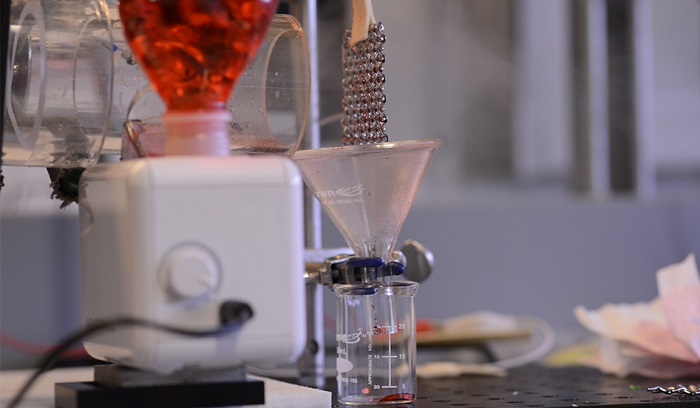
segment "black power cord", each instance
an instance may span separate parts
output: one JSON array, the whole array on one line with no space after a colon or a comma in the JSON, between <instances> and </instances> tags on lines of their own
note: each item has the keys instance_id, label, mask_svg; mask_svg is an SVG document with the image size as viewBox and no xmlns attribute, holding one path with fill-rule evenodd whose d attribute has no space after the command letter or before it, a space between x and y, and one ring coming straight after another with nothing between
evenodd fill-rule
<instances>
[{"instance_id":1,"label":"black power cord","mask_svg":"<svg viewBox=\"0 0 700 408\"><path fill-rule=\"evenodd\" d=\"M119 317L101 321L83 328L66 337L40 359L37 368L17 392L6 408L16 408L32 386L42 374L52 369L62 354L88 337L100 332L131 326L143 327L188 337L213 337L228 334L239 330L246 321L253 317L253 310L247 303L236 301L226 301L220 306L219 313L220 326L209 330L193 330L176 327L161 323L133 317Z\"/></svg>"}]
</instances>

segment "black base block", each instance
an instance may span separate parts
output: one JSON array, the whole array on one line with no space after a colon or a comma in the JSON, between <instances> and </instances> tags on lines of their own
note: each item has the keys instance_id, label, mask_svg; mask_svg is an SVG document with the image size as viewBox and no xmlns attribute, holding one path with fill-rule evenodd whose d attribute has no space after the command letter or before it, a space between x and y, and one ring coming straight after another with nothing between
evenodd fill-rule
<instances>
[{"instance_id":1,"label":"black base block","mask_svg":"<svg viewBox=\"0 0 700 408\"><path fill-rule=\"evenodd\" d=\"M260 381L237 381L229 382L200 383L148 386L108 387L92 382L60 383L55 384L55 407L60 408L144 408L148 407L191 408L217 407L264 404L264 383Z\"/></svg>"}]
</instances>

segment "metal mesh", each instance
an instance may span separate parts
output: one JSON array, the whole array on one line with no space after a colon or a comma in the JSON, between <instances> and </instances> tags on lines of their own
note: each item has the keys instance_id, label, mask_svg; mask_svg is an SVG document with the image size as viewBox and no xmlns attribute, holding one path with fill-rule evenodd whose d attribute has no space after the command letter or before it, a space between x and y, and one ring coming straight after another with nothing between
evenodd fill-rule
<instances>
[{"instance_id":1,"label":"metal mesh","mask_svg":"<svg viewBox=\"0 0 700 408\"><path fill-rule=\"evenodd\" d=\"M373 144L389 141L386 132L385 98L384 90L385 76L383 72L385 57L383 53L386 39L382 22L369 26L367 39L358 42L354 45L350 45L351 31L346 31L343 43L343 97L342 104L344 115L342 120L343 132L343 145Z\"/></svg>"}]
</instances>

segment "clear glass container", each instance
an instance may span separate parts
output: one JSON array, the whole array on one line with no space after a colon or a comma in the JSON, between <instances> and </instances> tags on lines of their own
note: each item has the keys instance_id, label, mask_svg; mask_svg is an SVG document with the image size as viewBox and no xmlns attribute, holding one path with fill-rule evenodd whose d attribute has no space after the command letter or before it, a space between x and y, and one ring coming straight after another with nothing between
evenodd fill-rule
<instances>
[{"instance_id":1,"label":"clear glass container","mask_svg":"<svg viewBox=\"0 0 700 408\"><path fill-rule=\"evenodd\" d=\"M85 166L95 162L101 150L104 135L109 127L113 92L112 81L114 76L112 27L106 3L87 0L76 0L71 2L48 2L30 1L12 8L10 18L11 26L9 42L9 71L6 80L6 107L3 113L4 153L3 163L9 165L56 167L70 167Z\"/></svg>"},{"instance_id":2,"label":"clear glass container","mask_svg":"<svg viewBox=\"0 0 700 408\"><path fill-rule=\"evenodd\" d=\"M440 145L440 139L401 141L367 145L347 146L299 151L293 157L302 172L305 181L328 215L358 257L378 257L388 262L399 234L434 152Z\"/></svg>"},{"instance_id":3,"label":"clear glass container","mask_svg":"<svg viewBox=\"0 0 700 408\"><path fill-rule=\"evenodd\" d=\"M414 298L419 285L415 282L396 281L389 284L338 284L333 287L337 297L337 355L336 364L338 388L338 401L344 405L392 405L411 404L416 398L416 348Z\"/></svg>"},{"instance_id":4,"label":"clear glass container","mask_svg":"<svg viewBox=\"0 0 700 408\"><path fill-rule=\"evenodd\" d=\"M53 167L86 167L96 162L100 154L117 155L121 153L124 122L128 120L150 120L155 128L153 121L165 112L164 104L150 88L147 78L132 56L123 35L115 1L74 0L69 2L46 2L32 1L12 7L9 45L10 67L6 84L6 107L3 113L3 165ZM230 126L231 149L252 152L275 152L290 155L297 149L304 132L309 106L309 63L305 37L301 26L291 15L275 15L257 55L238 80L227 106L234 116Z\"/></svg>"},{"instance_id":5,"label":"clear glass container","mask_svg":"<svg viewBox=\"0 0 700 408\"><path fill-rule=\"evenodd\" d=\"M292 16L279 14L274 16L257 56L239 78L227 105L232 117L230 124L230 150L234 152L291 155L296 151L303 137L309 108L309 61L305 38L299 22ZM145 85L132 99L127 110L127 120L122 136L129 139L139 138L142 145L148 147L143 153L148 156L162 156L163 147L161 115L165 112L165 106L149 85ZM117 144L128 151L121 153L127 157L136 157L130 141ZM110 142L105 148L105 153L114 152Z\"/></svg>"}]
</instances>

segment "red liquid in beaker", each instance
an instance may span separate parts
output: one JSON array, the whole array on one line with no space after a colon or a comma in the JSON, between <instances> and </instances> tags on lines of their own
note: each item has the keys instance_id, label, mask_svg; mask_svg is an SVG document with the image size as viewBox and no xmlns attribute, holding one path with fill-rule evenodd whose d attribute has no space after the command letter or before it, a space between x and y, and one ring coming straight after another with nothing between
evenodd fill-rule
<instances>
[{"instance_id":1,"label":"red liquid in beaker","mask_svg":"<svg viewBox=\"0 0 700 408\"><path fill-rule=\"evenodd\" d=\"M177 111L212 110L223 109L235 82L257 51L277 6L277 0L120 0L119 9L126 37L133 53L170 112Z\"/></svg>"}]
</instances>

